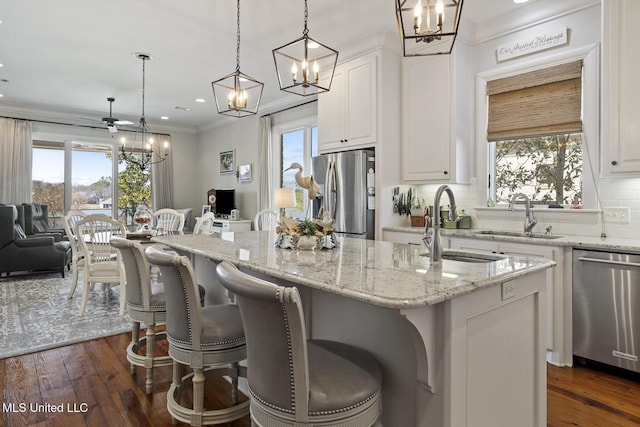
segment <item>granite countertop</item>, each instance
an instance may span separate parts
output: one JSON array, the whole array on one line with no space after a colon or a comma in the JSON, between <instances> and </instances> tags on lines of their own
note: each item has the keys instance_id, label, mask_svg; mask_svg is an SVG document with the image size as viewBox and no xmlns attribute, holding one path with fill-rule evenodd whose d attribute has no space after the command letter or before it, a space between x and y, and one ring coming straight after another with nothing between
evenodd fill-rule
<instances>
[{"instance_id":1,"label":"granite countertop","mask_svg":"<svg viewBox=\"0 0 640 427\"><path fill-rule=\"evenodd\" d=\"M635 239L613 238L607 238L603 239L595 236L563 235L554 233L560 237L551 239L535 238L519 236L477 234L478 232L487 231L478 229L444 229L440 229L442 236L471 238L486 240L505 241L553 246L566 246L585 249L616 250L634 252L640 252L640 241ZM420 234L424 234L424 227L394 226L383 227L383 230Z\"/></svg>"},{"instance_id":2,"label":"granite countertop","mask_svg":"<svg viewBox=\"0 0 640 427\"><path fill-rule=\"evenodd\" d=\"M395 309L424 307L551 267L556 262L536 257L497 257L491 262L475 263L446 260L433 265L421 246L339 237L339 247L332 250L300 251L276 248L274 244L276 235L270 231L256 232L232 232L233 241L206 235L178 235L153 237L152 241L165 244L176 249L202 256L218 261L227 260L241 267L276 278L337 294L374 305ZM468 251L445 251L445 253L468 253Z\"/></svg>"}]
</instances>

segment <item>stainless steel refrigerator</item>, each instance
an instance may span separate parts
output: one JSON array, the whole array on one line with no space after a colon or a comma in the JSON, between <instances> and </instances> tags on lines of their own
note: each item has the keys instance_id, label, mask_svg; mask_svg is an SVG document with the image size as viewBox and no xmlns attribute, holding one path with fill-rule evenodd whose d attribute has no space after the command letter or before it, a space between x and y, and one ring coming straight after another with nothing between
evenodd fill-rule
<instances>
[{"instance_id":1,"label":"stainless steel refrigerator","mask_svg":"<svg viewBox=\"0 0 640 427\"><path fill-rule=\"evenodd\" d=\"M321 155L313 158L313 178L319 185L321 192L321 196L315 199L313 205L313 215L317 218L327 210L335 221L335 232L349 236L370 239L375 239L375 153L372 149L351 151Z\"/></svg>"}]
</instances>

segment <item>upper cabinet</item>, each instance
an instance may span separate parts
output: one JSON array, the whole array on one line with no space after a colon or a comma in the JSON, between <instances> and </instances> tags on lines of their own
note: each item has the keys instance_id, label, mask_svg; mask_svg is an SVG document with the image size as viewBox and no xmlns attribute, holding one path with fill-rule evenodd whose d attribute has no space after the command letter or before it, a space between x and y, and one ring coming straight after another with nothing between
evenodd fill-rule
<instances>
[{"instance_id":1,"label":"upper cabinet","mask_svg":"<svg viewBox=\"0 0 640 427\"><path fill-rule=\"evenodd\" d=\"M408 183L461 183L468 182L469 170L467 143L468 139L468 126L457 127L457 123L465 122L460 119L469 115L464 110L456 111L456 107L470 106L470 102L460 102L461 95L468 97L469 83L461 73L465 68L456 63L465 58L461 55L456 56L455 52L459 50L457 45L452 54L409 58L404 59L402 67L402 135L401 140L402 162L402 179ZM461 72L457 79L456 70ZM466 124L472 123L467 119Z\"/></svg>"},{"instance_id":2,"label":"upper cabinet","mask_svg":"<svg viewBox=\"0 0 640 427\"><path fill-rule=\"evenodd\" d=\"M342 63L336 67L330 91L318 95L318 135L319 151L323 153L363 148L376 143L378 135L377 81L379 54L371 53Z\"/></svg>"},{"instance_id":3,"label":"upper cabinet","mask_svg":"<svg viewBox=\"0 0 640 427\"><path fill-rule=\"evenodd\" d=\"M640 176L640 113L640 78L640 57L637 53L637 43L640 38L640 27L637 23L637 18L640 14L640 2L636 0L610 0L602 2L603 29L602 34L603 54L602 75L602 171L604 176L619 177Z\"/></svg>"}]
</instances>

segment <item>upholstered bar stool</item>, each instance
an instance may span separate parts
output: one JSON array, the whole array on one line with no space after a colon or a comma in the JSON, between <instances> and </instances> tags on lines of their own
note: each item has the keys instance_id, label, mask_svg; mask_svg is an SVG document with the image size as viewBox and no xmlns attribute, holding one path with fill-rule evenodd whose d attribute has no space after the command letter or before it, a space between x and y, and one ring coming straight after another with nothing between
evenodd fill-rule
<instances>
[{"instance_id":1,"label":"upholstered bar stool","mask_svg":"<svg viewBox=\"0 0 640 427\"><path fill-rule=\"evenodd\" d=\"M261 427L284 426L338 426L342 427L371 426L377 423L381 413L381 394L382 372L378 363L369 353L347 344L325 340L307 340L303 310L297 288L280 286L243 273L226 260L216 267L221 284L234 294L242 315L247 342L247 360L252 422Z\"/></svg>"},{"instance_id":2,"label":"upholstered bar stool","mask_svg":"<svg viewBox=\"0 0 640 427\"><path fill-rule=\"evenodd\" d=\"M147 394L151 394L153 386L153 369L156 367L172 365L172 360L169 355L154 356L156 338L161 339L166 338L166 332L156 333L156 324L166 322L166 310L164 288L163 283L151 283L149 265L145 257L143 248L140 242L115 237L111 239L111 245L119 250L125 267L126 283L126 295L127 311L133 322L131 343L127 346L127 358L131 365L131 373L135 375L137 367L144 367L146 371L146 379L145 388ZM140 335L141 322L146 326L146 335L141 340ZM146 347L144 356L138 353L142 347Z\"/></svg>"},{"instance_id":3,"label":"upholstered bar stool","mask_svg":"<svg viewBox=\"0 0 640 427\"><path fill-rule=\"evenodd\" d=\"M145 254L148 261L160 268L165 288L167 315L166 329L169 346L169 354L173 360L173 380L167 395L167 409L175 421L185 422L195 426L224 423L246 416L249 412L249 400L238 404L238 376L246 376L246 369L238 364L246 358L245 338L240 311L236 305L224 304L201 307L199 293L192 265L188 257L176 255L165 251L159 246L153 245L145 249ZM204 371L206 367L209 372L230 377L232 381L232 400L235 405L222 409L204 409ZM193 405L190 409L180 404L180 392L183 381L192 378L193 396ZM181 365L189 365L194 372L183 377L181 373Z\"/></svg>"}]
</instances>

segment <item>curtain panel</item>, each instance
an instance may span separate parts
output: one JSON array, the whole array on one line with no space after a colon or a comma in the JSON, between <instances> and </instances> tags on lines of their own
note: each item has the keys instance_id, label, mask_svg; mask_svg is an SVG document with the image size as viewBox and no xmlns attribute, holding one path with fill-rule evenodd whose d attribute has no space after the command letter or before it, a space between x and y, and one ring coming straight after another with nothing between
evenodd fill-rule
<instances>
[{"instance_id":1,"label":"curtain panel","mask_svg":"<svg viewBox=\"0 0 640 427\"><path fill-rule=\"evenodd\" d=\"M271 133L272 123L270 116L264 116L260 118L259 131L259 153L258 164L259 170L258 213L262 210L271 208L274 190L271 185L272 177L272 172L269 166L274 164Z\"/></svg>"},{"instance_id":2,"label":"curtain panel","mask_svg":"<svg viewBox=\"0 0 640 427\"><path fill-rule=\"evenodd\" d=\"M582 132L582 62L581 60L487 82L487 93L489 100L487 138L489 142L502 140L549 135L563 133Z\"/></svg>"},{"instance_id":3,"label":"curtain panel","mask_svg":"<svg viewBox=\"0 0 640 427\"><path fill-rule=\"evenodd\" d=\"M32 202L32 127L29 121L4 118L0 118L0 203L15 204L28 203Z\"/></svg>"},{"instance_id":4,"label":"curtain panel","mask_svg":"<svg viewBox=\"0 0 640 427\"><path fill-rule=\"evenodd\" d=\"M169 142L169 148L167 149L169 154L165 160L159 163L151 164L152 196L153 204L152 209L155 211L164 208L174 208L173 203L173 178L172 155L171 151L173 147L169 136L161 135L153 135L155 140L160 141L160 140Z\"/></svg>"}]
</instances>

